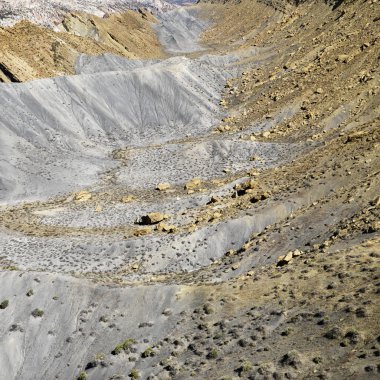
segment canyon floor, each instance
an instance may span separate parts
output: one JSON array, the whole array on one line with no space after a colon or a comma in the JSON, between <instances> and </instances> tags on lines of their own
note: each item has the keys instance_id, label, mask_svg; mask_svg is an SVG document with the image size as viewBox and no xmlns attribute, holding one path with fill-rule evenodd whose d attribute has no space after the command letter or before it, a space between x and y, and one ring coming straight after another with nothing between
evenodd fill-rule
<instances>
[{"instance_id":1,"label":"canyon floor","mask_svg":"<svg viewBox=\"0 0 380 380\"><path fill-rule=\"evenodd\" d=\"M26 21L0 30L0 58L0 116L0 379L294 379L378 379L380 371L380 321L379 317L380 255L380 107L379 63L380 7L376 1L308 2L295 7L286 1L241 1L180 7L155 15L143 11L115 14L105 19L78 12L67 16L64 31L44 29ZM36 50L43 59L34 59L30 49L31 30L46 44ZM117 42L108 34L116 22ZM63 49L57 54L50 46Z\"/></svg>"}]
</instances>

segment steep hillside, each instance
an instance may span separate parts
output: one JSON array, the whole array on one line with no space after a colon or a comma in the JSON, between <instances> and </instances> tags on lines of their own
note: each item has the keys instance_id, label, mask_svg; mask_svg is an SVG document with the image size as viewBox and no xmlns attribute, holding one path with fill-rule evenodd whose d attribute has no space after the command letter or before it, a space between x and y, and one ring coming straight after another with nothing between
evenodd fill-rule
<instances>
[{"instance_id":1,"label":"steep hillside","mask_svg":"<svg viewBox=\"0 0 380 380\"><path fill-rule=\"evenodd\" d=\"M77 75L17 83L0 83L0 364L3 379L229 379L378 379L380 371L379 281L380 277L380 67L379 63L380 7L374 0L336 2L314 1L299 2L242 0L209 2L160 14L152 29L142 14L129 13L104 19L78 13L65 17L63 35L50 31L52 40L58 35L70 41L86 41L85 48L115 49L114 54L84 55L70 61ZM121 16L147 27L147 39L167 56L159 59L147 48L148 61L121 57L120 43L108 38ZM120 25L118 41L128 44L136 30L132 21ZM38 76L54 75L55 66L40 62ZM140 40L134 40L135 58L140 55ZM13 28L37 28L25 23ZM49 44L40 50L46 54Z\"/></svg>"},{"instance_id":2,"label":"steep hillside","mask_svg":"<svg viewBox=\"0 0 380 380\"><path fill-rule=\"evenodd\" d=\"M123 12L129 10L137 10L140 8L145 8L151 11L166 11L172 9L175 1L155 0L40 0L36 1L32 0L0 0L0 26L10 26L22 20L27 20L39 25L53 28L62 22L62 18L68 13L87 13L101 17L105 17L110 14Z\"/></svg>"},{"instance_id":3,"label":"steep hillside","mask_svg":"<svg viewBox=\"0 0 380 380\"><path fill-rule=\"evenodd\" d=\"M107 52L133 59L138 58L158 58L164 55L152 26L158 22L153 15L145 10L138 11L129 11L119 14L112 14L107 18L81 13L71 13L64 16L63 21L55 28L62 30L59 32L38 26L28 21L19 22L14 26L0 29L0 81L7 82L22 82L34 79L75 73L75 62L80 54L99 55Z\"/></svg>"}]
</instances>

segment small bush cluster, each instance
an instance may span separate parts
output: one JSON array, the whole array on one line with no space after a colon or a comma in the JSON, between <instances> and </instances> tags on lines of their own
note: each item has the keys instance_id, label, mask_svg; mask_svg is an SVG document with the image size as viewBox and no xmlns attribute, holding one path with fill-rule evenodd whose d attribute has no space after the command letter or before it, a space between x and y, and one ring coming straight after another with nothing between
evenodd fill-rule
<instances>
[{"instance_id":1,"label":"small bush cluster","mask_svg":"<svg viewBox=\"0 0 380 380\"><path fill-rule=\"evenodd\" d=\"M44 311L40 309L37 308L33 310L31 314L32 316L36 318L38 317L42 317L44 315Z\"/></svg>"},{"instance_id":2,"label":"small bush cluster","mask_svg":"<svg viewBox=\"0 0 380 380\"><path fill-rule=\"evenodd\" d=\"M136 343L137 342L133 339L132 338L128 339L122 343L116 346L114 350L112 352L113 355L117 355L121 353L123 351L128 352L132 346L132 345Z\"/></svg>"},{"instance_id":3,"label":"small bush cluster","mask_svg":"<svg viewBox=\"0 0 380 380\"><path fill-rule=\"evenodd\" d=\"M207 358L210 359L216 359L219 355L218 351L215 348L213 349L207 354Z\"/></svg>"},{"instance_id":4,"label":"small bush cluster","mask_svg":"<svg viewBox=\"0 0 380 380\"><path fill-rule=\"evenodd\" d=\"M87 375L86 372L82 371L77 378L77 380L85 380L87 379Z\"/></svg>"},{"instance_id":5,"label":"small bush cluster","mask_svg":"<svg viewBox=\"0 0 380 380\"><path fill-rule=\"evenodd\" d=\"M130 374L129 376L133 379L139 379L140 377L139 373L136 369L132 369Z\"/></svg>"},{"instance_id":6,"label":"small bush cluster","mask_svg":"<svg viewBox=\"0 0 380 380\"><path fill-rule=\"evenodd\" d=\"M155 353L152 347L148 347L142 354L141 356L144 358L152 357L155 356Z\"/></svg>"}]
</instances>

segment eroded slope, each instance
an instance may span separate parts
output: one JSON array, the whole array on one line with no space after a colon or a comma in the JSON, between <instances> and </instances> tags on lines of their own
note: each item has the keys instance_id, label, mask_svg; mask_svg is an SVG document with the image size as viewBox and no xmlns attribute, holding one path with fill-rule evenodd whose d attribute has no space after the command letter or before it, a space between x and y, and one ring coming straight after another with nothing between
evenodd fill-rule
<instances>
[{"instance_id":1,"label":"eroded slope","mask_svg":"<svg viewBox=\"0 0 380 380\"><path fill-rule=\"evenodd\" d=\"M75 63L80 54L98 55L110 53L133 59L140 58L159 58L164 56L161 46L153 29L153 25L158 21L147 9L139 11L126 11L122 13L113 13L106 18L84 13L74 13L68 14L61 20L56 28L59 32L51 29L38 26L29 21L22 21L13 26L0 28L0 82L22 82L40 78L66 75L75 73Z\"/></svg>"},{"instance_id":2,"label":"eroded slope","mask_svg":"<svg viewBox=\"0 0 380 380\"><path fill-rule=\"evenodd\" d=\"M372 378L378 377L379 337L378 307L379 283L380 156L378 76L378 7L374 1L352 2L334 9L322 2L308 2L296 8L287 2L288 13L254 0L201 7L215 23L202 37L207 54L199 58L176 57L163 61L129 61L109 55L95 58L83 57L77 62L78 76L1 87L6 117L1 118L4 154L1 169L4 177L0 237L2 274L1 308L1 367L6 369L8 378L73 378L79 376L95 379L114 378L173 379L196 378L224 379L317 378L321 379ZM169 49L181 45L186 20L174 29L170 23L161 37ZM165 40L166 30L175 30L174 42ZM41 160L45 149L55 160ZM202 20L189 35L197 37ZM178 50L196 49L195 41ZM64 161L68 171L61 176Z\"/></svg>"}]
</instances>

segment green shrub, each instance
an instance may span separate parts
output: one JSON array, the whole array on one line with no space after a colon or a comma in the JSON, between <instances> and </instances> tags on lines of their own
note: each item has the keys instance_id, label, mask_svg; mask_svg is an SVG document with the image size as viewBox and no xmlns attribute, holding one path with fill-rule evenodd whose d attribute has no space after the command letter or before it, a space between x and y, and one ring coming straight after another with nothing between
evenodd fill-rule
<instances>
[{"instance_id":1,"label":"green shrub","mask_svg":"<svg viewBox=\"0 0 380 380\"><path fill-rule=\"evenodd\" d=\"M206 314L210 314L214 313L214 310L210 304L205 304L203 307L203 309L205 313Z\"/></svg>"},{"instance_id":2,"label":"green shrub","mask_svg":"<svg viewBox=\"0 0 380 380\"><path fill-rule=\"evenodd\" d=\"M82 371L77 378L77 380L85 380L87 379L87 375L86 372Z\"/></svg>"},{"instance_id":3,"label":"green shrub","mask_svg":"<svg viewBox=\"0 0 380 380\"><path fill-rule=\"evenodd\" d=\"M8 307L9 303L9 300L3 300L0 304L0 309L4 309Z\"/></svg>"},{"instance_id":4,"label":"green shrub","mask_svg":"<svg viewBox=\"0 0 380 380\"><path fill-rule=\"evenodd\" d=\"M1 269L9 271L15 271L19 270L19 268L15 266L4 266L6 267L2 267Z\"/></svg>"},{"instance_id":5,"label":"green shrub","mask_svg":"<svg viewBox=\"0 0 380 380\"><path fill-rule=\"evenodd\" d=\"M130 374L129 376L133 379L139 379L140 377L139 373L136 369L132 369Z\"/></svg>"},{"instance_id":6,"label":"green shrub","mask_svg":"<svg viewBox=\"0 0 380 380\"><path fill-rule=\"evenodd\" d=\"M95 356L95 360L104 360L106 356L104 353L100 352L101 353L97 353Z\"/></svg>"},{"instance_id":7,"label":"green shrub","mask_svg":"<svg viewBox=\"0 0 380 380\"><path fill-rule=\"evenodd\" d=\"M250 362L246 361L242 364L241 368L241 372L247 372L251 370L252 368L252 364Z\"/></svg>"},{"instance_id":8,"label":"green shrub","mask_svg":"<svg viewBox=\"0 0 380 380\"><path fill-rule=\"evenodd\" d=\"M26 296L30 297L30 295L31 297L34 293L33 289L29 289L26 294Z\"/></svg>"},{"instance_id":9,"label":"green shrub","mask_svg":"<svg viewBox=\"0 0 380 380\"><path fill-rule=\"evenodd\" d=\"M216 359L218 356L218 352L215 348L213 349L208 353L207 358L212 359Z\"/></svg>"},{"instance_id":10,"label":"green shrub","mask_svg":"<svg viewBox=\"0 0 380 380\"><path fill-rule=\"evenodd\" d=\"M131 339L128 339L122 343L116 346L114 350L113 349L112 354L117 355L121 353L123 351L128 352L132 346L132 345L136 343L136 342L134 339L130 338Z\"/></svg>"},{"instance_id":11,"label":"green shrub","mask_svg":"<svg viewBox=\"0 0 380 380\"><path fill-rule=\"evenodd\" d=\"M144 358L151 357L155 356L155 353L152 347L148 347L142 354L141 356Z\"/></svg>"},{"instance_id":12,"label":"green shrub","mask_svg":"<svg viewBox=\"0 0 380 380\"><path fill-rule=\"evenodd\" d=\"M42 317L44 315L44 311L40 309L37 308L33 310L31 314L32 316L36 318L38 317Z\"/></svg>"}]
</instances>

